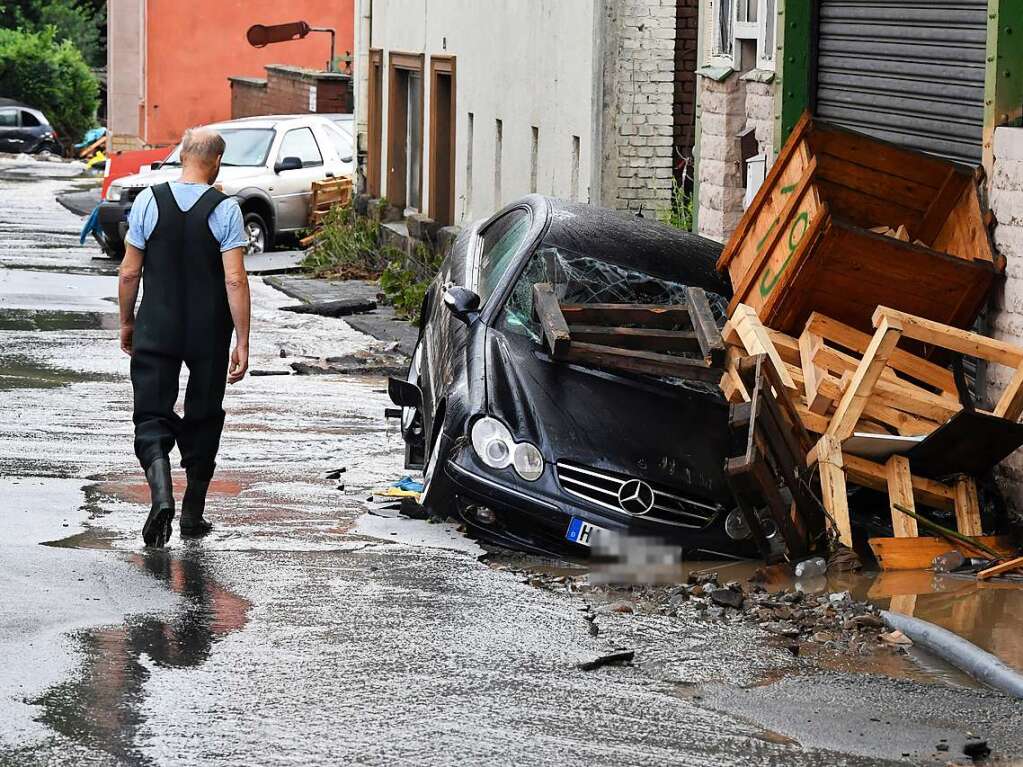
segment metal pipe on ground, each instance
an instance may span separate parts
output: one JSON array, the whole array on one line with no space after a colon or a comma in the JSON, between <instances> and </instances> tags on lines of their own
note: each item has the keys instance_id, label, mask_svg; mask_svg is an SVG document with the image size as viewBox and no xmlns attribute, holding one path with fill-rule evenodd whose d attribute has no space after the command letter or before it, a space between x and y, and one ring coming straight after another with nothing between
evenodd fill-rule
<instances>
[{"instance_id":1,"label":"metal pipe on ground","mask_svg":"<svg viewBox=\"0 0 1023 767\"><path fill-rule=\"evenodd\" d=\"M1010 667L995 656L954 633L927 621L887 611L881 611L881 617L889 628L900 631L917 644L925 648L979 681L1007 694L1023 699L1023 674Z\"/></svg>"}]
</instances>

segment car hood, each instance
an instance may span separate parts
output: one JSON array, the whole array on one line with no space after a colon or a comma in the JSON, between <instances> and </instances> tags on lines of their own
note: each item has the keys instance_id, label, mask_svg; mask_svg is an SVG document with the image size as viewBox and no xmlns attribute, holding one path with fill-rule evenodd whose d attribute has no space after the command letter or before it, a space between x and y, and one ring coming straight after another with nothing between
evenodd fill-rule
<instances>
[{"instance_id":1,"label":"car hood","mask_svg":"<svg viewBox=\"0 0 1023 767\"><path fill-rule=\"evenodd\" d=\"M714 501L730 497L724 479L724 464L728 448L728 404L701 384L670 384L658 380L626 376L553 361L528 338L489 327L486 342L487 410L508 425L516 439L534 441L549 463L563 461L592 468L615 472L687 491Z\"/></svg>"},{"instance_id":2,"label":"car hood","mask_svg":"<svg viewBox=\"0 0 1023 767\"><path fill-rule=\"evenodd\" d=\"M128 188L133 187L146 187L161 183L178 179L181 174L181 166L175 166L129 175L118 179L113 183L120 187ZM240 166L236 167L222 167L216 181L223 183L229 183L266 173L266 169L261 166Z\"/></svg>"}]
</instances>

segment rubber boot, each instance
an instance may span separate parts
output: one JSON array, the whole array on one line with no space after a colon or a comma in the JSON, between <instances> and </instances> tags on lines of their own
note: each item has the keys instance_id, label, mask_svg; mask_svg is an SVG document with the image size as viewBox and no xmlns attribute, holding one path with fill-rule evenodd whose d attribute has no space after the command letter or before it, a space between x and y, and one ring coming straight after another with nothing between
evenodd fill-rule
<instances>
[{"instance_id":1,"label":"rubber boot","mask_svg":"<svg viewBox=\"0 0 1023 767\"><path fill-rule=\"evenodd\" d=\"M143 528L143 538L146 545L159 548L164 546L171 536L172 526L175 510L170 465L169 461L166 457L156 459L146 471L146 478L149 485L151 497L151 509Z\"/></svg>"},{"instance_id":2,"label":"rubber boot","mask_svg":"<svg viewBox=\"0 0 1023 767\"><path fill-rule=\"evenodd\" d=\"M193 473L185 471L188 477L186 487L181 506L181 516L179 528L181 537L196 538L205 536L212 531L213 525L207 521L203 517L207 492L210 483L209 479L198 480Z\"/></svg>"}]
</instances>

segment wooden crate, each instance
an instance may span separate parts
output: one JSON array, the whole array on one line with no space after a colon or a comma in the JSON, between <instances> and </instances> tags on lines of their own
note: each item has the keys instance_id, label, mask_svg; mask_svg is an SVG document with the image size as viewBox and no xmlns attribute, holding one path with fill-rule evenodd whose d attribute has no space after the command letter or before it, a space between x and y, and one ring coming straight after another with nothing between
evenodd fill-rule
<instances>
[{"instance_id":1,"label":"wooden crate","mask_svg":"<svg viewBox=\"0 0 1023 767\"><path fill-rule=\"evenodd\" d=\"M750 306L768 328L792 334L798 333L815 310L860 330L870 332L872 311L880 304L961 329L971 326L983 305L998 270L979 201L976 178L972 169L819 122L803 115L718 261L718 268L729 273L735 294L729 312L740 303ZM886 226L908 237L908 241L870 230Z\"/></svg>"}]
</instances>

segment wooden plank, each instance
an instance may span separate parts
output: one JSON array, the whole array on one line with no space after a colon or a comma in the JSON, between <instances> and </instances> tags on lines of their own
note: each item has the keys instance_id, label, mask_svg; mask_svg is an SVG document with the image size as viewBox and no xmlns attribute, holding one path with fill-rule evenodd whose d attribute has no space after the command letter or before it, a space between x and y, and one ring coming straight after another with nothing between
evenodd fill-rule
<instances>
[{"instance_id":1,"label":"wooden plank","mask_svg":"<svg viewBox=\"0 0 1023 767\"><path fill-rule=\"evenodd\" d=\"M957 531L964 535L974 537L983 535L976 482L972 477L960 476L954 482L954 494Z\"/></svg>"},{"instance_id":2,"label":"wooden plank","mask_svg":"<svg viewBox=\"0 0 1023 767\"><path fill-rule=\"evenodd\" d=\"M888 474L885 466L865 458L843 453L843 463L848 479L856 484L885 493L888 486ZM952 488L939 482L914 475L910 475L915 500L928 507L949 511L954 510L954 492Z\"/></svg>"},{"instance_id":3,"label":"wooden plank","mask_svg":"<svg viewBox=\"0 0 1023 767\"><path fill-rule=\"evenodd\" d=\"M1011 344L920 317L912 315L879 305L873 316L873 322L876 328L884 321L897 322L902 326L904 337L972 356L980 357L989 361L1015 368L1023 364L1023 348Z\"/></svg>"},{"instance_id":4,"label":"wooden plank","mask_svg":"<svg viewBox=\"0 0 1023 767\"><path fill-rule=\"evenodd\" d=\"M875 397L868 400L860 418L868 418L895 428L900 434L910 436L928 435L940 425L937 421L925 419L904 411L898 410L880 401ZM820 393L832 402L839 402L849 388L850 382L847 375L841 381L829 375L822 376L819 389Z\"/></svg>"},{"instance_id":5,"label":"wooden plank","mask_svg":"<svg viewBox=\"0 0 1023 767\"><path fill-rule=\"evenodd\" d=\"M963 191L965 183L969 183L970 179L956 172L955 168L950 168L940 189L934 194L919 227L913 234L914 238L922 240L929 245L933 244L935 239L942 228ZM955 255L963 256L963 254L953 253Z\"/></svg>"},{"instance_id":6,"label":"wooden plank","mask_svg":"<svg viewBox=\"0 0 1023 767\"><path fill-rule=\"evenodd\" d=\"M832 419L828 434L840 442L853 433L856 423L862 414L875 385L886 365L891 352L897 344L902 334L902 329L897 320L884 319L879 326L850 385L838 405Z\"/></svg>"},{"instance_id":7,"label":"wooden plank","mask_svg":"<svg viewBox=\"0 0 1023 767\"><path fill-rule=\"evenodd\" d=\"M885 469L887 476L887 490L889 498L892 523L895 537L916 537L919 533L916 519L897 510L894 506L899 505L916 512L914 500L911 471L909 461L904 455L892 455L885 464Z\"/></svg>"},{"instance_id":8,"label":"wooden plank","mask_svg":"<svg viewBox=\"0 0 1023 767\"><path fill-rule=\"evenodd\" d=\"M689 329L691 325L687 307L679 305L593 303L595 304L562 304L561 310L567 322L571 324L594 325L640 325L644 327L670 329L682 328Z\"/></svg>"},{"instance_id":9,"label":"wooden plank","mask_svg":"<svg viewBox=\"0 0 1023 767\"><path fill-rule=\"evenodd\" d=\"M971 179L944 220L940 229L933 241L934 249L964 258L993 262L994 254L981 210L976 182Z\"/></svg>"},{"instance_id":10,"label":"wooden plank","mask_svg":"<svg viewBox=\"0 0 1023 767\"><path fill-rule=\"evenodd\" d=\"M734 371L725 369L718 384L726 401L730 404L739 404L747 401L744 391L739 389L737 383L737 376L734 375Z\"/></svg>"},{"instance_id":11,"label":"wooden plank","mask_svg":"<svg viewBox=\"0 0 1023 767\"><path fill-rule=\"evenodd\" d=\"M535 283L533 290L533 312L539 321L543 330L545 339L554 359L563 359L568 351L571 343L570 331L560 309L557 297L552 286L548 283Z\"/></svg>"},{"instance_id":12,"label":"wooden plank","mask_svg":"<svg viewBox=\"0 0 1023 767\"><path fill-rule=\"evenodd\" d=\"M798 341L804 382L805 395L808 408L811 412L819 414L826 414L832 403L831 400L822 395L819 390L821 378L825 371L816 365L815 354L823 348L823 339L809 330L804 330Z\"/></svg>"},{"instance_id":13,"label":"wooden plank","mask_svg":"<svg viewBox=\"0 0 1023 767\"><path fill-rule=\"evenodd\" d=\"M106 145L109 136L105 134L92 143L82 149L79 153L79 157L82 158L88 157L101 147Z\"/></svg>"},{"instance_id":14,"label":"wooden plank","mask_svg":"<svg viewBox=\"0 0 1023 767\"><path fill-rule=\"evenodd\" d=\"M648 375L698 380L717 384L720 380L720 370L712 367L703 361L662 354L592 344L572 342L563 357L562 361L600 368Z\"/></svg>"},{"instance_id":15,"label":"wooden plank","mask_svg":"<svg viewBox=\"0 0 1023 767\"><path fill-rule=\"evenodd\" d=\"M840 441L828 434L824 434L816 446L822 494L822 501L828 517L828 524L837 534L839 541L844 545L852 549L853 544L842 450Z\"/></svg>"},{"instance_id":16,"label":"wooden plank","mask_svg":"<svg viewBox=\"0 0 1023 767\"><path fill-rule=\"evenodd\" d=\"M702 288L687 287L685 291L691 322L703 356L709 363L720 368L724 364L725 354L725 345L706 296L706 292Z\"/></svg>"},{"instance_id":17,"label":"wooden plank","mask_svg":"<svg viewBox=\"0 0 1023 767\"><path fill-rule=\"evenodd\" d=\"M625 348L663 352L676 352L697 353L701 352L696 333L689 331L682 331L635 327L616 327L596 325L577 325L573 324L568 326L571 340Z\"/></svg>"},{"instance_id":18,"label":"wooden plank","mask_svg":"<svg viewBox=\"0 0 1023 767\"><path fill-rule=\"evenodd\" d=\"M896 349L889 360L889 366L910 377L954 396L956 389L954 378L949 370L902 349ZM849 350L863 354L870 342L871 336L834 319L814 311L807 320L806 328L826 339Z\"/></svg>"},{"instance_id":19,"label":"wooden plank","mask_svg":"<svg viewBox=\"0 0 1023 767\"><path fill-rule=\"evenodd\" d=\"M1000 398L993 412L994 416L1017 422L1023 412L1023 365L1019 365L1016 370L1010 382Z\"/></svg>"},{"instance_id":20,"label":"wooden plank","mask_svg":"<svg viewBox=\"0 0 1023 767\"><path fill-rule=\"evenodd\" d=\"M972 548L940 538L925 535L914 538L872 538L867 541L883 570L922 570L930 568L935 557L956 549L968 557L977 556L977 552ZM1011 557L1017 550L1010 536L980 536L979 541Z\"/></svg>"},{"instance_id":21,"label":"wooden plank","mask_svg":"<svg viewBox=\"0 0 1023 767\"><path fill-rule=\"evenodd\" d=\"M1023 569L1023 557L1016 557L1016 558L1006 561L980 571L977 575L977 580L984 580L1003 573L1018 569Z\"/></svg>"},{"instance_id":22,"label":"wooden plank","mask_svg":"<svg viewBox=\"0 0 1023 767\"><path fill-rule=\"evenodd\" d=\"M783 361L788 364L801 365L801 359L798 339L770 328L766 328L767 332Z\"/></svg>"},{"instance_id":23,"label":"wooden plank","mask_svg":"<svg viewBox=\"0 0 1023 767\"><path fill-rule=\"evenodd\" d=\"M734 310L730 321L741 339L749 355L766 354L774 367L783 386L793 390L797 388L789 374L777 350L755 312L749 307L740 303Z\"/></svg>"}]
</instances>

